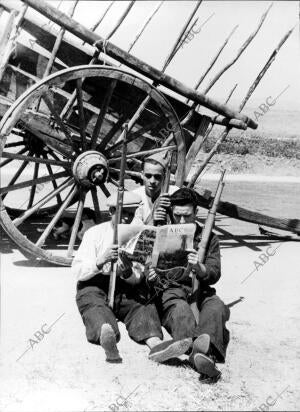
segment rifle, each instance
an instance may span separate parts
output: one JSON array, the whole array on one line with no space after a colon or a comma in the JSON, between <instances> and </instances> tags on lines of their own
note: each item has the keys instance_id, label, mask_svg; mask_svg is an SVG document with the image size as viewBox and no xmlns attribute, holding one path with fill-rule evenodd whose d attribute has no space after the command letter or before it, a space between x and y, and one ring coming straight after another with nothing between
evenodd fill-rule
<instances>
[{"instance_id":1,"label":"rifle","mask_svg":"<svg viewBox=\"0 0 300 412\"><path fill-rule=\"evenodd\" d=\"M118 186L117 201L115 217L115 221L113 237L113 244L118 244L118 226L120 222L122 213L124 192L124 180L126 164L127 147L127 143L128 123L124 124L124 134L122 144L122 154L120 167L119 184ZM108 297L109 307L113 309L117 272L117 262L111 262L111 272L109 286Z\"/></svg>"},{"instance_id":2,"label":"rifle","mask_svg":"<svg viewBox=\"0 0 300 412\"><path fill-rule=\"evenodd\" d=\"M164 177L164 181L162 186L161 193L169 193L170 180L171 174L171 167L173 159L174 153L174 151L170 152L169 150L168 155L168 162L166 168L165 176ZM174 223L174 220L171 211L169 211L167 212L170 218L171 223ZM163 221L157 221L155 225L157 226L161 226L165 224L165 222ZM153 211L154 213L155 207L155 206L154 204Z\"/></svg>"},{"instance_id":3,"label":"rifle","mask_svg":"<svg viewBox=\"0 0 300 412\"><path fill-rule=\"evenodd\" d=\"M226 170L223 170L220 177L214 198L212 205L208 213L202 233L201 241L199 247L198 253L198 257L199 263L203 263L205 258L206 251L211 232L214 226L215 218L218 206L225 183L223 181ZM192 310L196 320L197 324L199 323L199 310L197 304L197 298L200 292L200 283L195 273L194 272L192 283L192 296L193 300L190 306ZM187 272L191 271L190 265L187 266Z\"/></svg>"},{"instance_id":4,"label":"rifle","mask_svg":"<svg viewBox=\"0 0 300 412\"><path fill-rule=\"evenodd\" d=\"M168 153L168 161L164 178L161 191L163 193L168 193L169 191L170 180L171 174L171 166L173 158L174 152L170 153L169 151ZM150 267L151 263L159 261L158 260L159 254L158 250L152 252L152 255L149 255L146 262L145 267L148 268ZM162 226L166 223L163 221L157 221L153 223L156 225L154 226ZM171 211L167 211L170 218L171 223L175 222L174 221ZM152 213L154 213L154 212L156 205L154 205ZM155 288L157 282L155 282L154 286L154 290Z\"/></svg>"}]
</instances>

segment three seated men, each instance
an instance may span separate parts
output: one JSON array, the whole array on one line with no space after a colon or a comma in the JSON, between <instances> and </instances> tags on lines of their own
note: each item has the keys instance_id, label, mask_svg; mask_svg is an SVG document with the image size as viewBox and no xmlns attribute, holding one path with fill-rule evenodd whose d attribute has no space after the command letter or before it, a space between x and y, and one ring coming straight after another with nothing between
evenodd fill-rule
<instances>
[{"instance_id":1,"label":"three seated men","mask_svg":"<svg viewBox=\"0 0 300 412\"><path fill-rule=\"evenodd\" d=\"M199 263L197 251L201 237L202 228L196 218L197 206L197 193L191 189L183 188L175 191L170 195L160 193L166 166L156 159L144 162L144 174L145 188L129 192L125 192L122 219L121 223L130 224L135 216L147 223L152 215L154 222L166 220L167 210L171 210L176 224L194 223L196 227L194 239L194 248L188 251L187 258L190 270L183 268L174 272L170 269L172 276L168 276L168 284L162 291L153 293L153 287L162 275L153 267L147 270L119 255L114 311L108 307L107 297L111 262L118 260L118 246L112 244L116 197L109 199L111 221L95 226L86 232L72 265L78 280L76 301L85 326L88 341L102 346L106 353L107 361L114 362L122 361L116 345L120 338L117 319L125 323L129 336L137 342L147 344L150 349L149 359L160 362L188 353L190 363L199 373L202 380L208 382L217 381L221 374L214 362L224 362L229 338L229 333L225 325L229 317L229 311L211 286L219 280L221 274L219 242L216 235L211 235L204 263ZM200 282L200 292L197 297L197 303L200 314L198 325L190 306L192 274L196 275ZM163 336L161 326L165 328L174 339L162 342ZM126 237L135 235L127 226ZM157 207L152 211L155 199Z\"/></svg>"}]
</instances>

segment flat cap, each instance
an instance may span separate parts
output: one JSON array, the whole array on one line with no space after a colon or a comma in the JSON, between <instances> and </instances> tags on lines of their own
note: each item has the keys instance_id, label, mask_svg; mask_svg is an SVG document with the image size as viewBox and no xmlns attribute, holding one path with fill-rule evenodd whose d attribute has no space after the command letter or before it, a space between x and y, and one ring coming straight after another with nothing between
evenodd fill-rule
<instances>
[{"instance_id":1,"label":"flat cap","mask_svg":"<svg viewBox=\"0 0 300 412\"><path fill-rule=\"evenodd\" d=\"M123 202L123 208L131 208L138 207L142 201L141 197L139 195L129 191L124 191ZM117 203L117 192L116 192L110 196L107 200L107 206L110 207L116 207Z\"/></svg>"}]
</instances>

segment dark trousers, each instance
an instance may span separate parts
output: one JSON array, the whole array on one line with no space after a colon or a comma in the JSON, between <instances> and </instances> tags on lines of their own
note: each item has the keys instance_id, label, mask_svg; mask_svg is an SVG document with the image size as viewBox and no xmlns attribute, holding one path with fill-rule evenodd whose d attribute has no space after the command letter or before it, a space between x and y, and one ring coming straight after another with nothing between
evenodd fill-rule
<instances>
[{"instance_id":1,"label":"dark trousers","mask_svg":"<svg viewBox=\"0 0 300 412\"><path fill-rule=\"evenodd\" d=\"M198 303L200 314L199 324L197 326L193 313L187 300L188 296L188 288L175 287L168 289L161 294L156 301L158 310L162 324L174 339L178 340L188 337L195 338L206 332L210 337L213 353L216 357L217 362L225 362L226 351L229 341L229 332L226 328L225 324L229 317L230 313L229 309L217 295L213 294L204 295Z\"/></svg>"},{"instance_id":2,"label":"dark trousers","mask_svg":"<svg viewBox=\"0 0 300 412\"><path fill-rule=\"evenodd\" d=\"M126 326L129 335L135 342L142 342L151 337L163 338L160 321L155 304L147 304L147 299L145 299L138 288L130 286L120 279L117 279L116 287L114 312L108 305L108 290L109 276L104 277L95 283L95 281L79 282L77 287L76 302L84 324L86 329L87 340L91 343L100 345L100 335L102 324L107 323L111 325L116 335L117 341L120 341L120 333L117 322L117 319L123 322Z\"/></svg>"}]
</instances>

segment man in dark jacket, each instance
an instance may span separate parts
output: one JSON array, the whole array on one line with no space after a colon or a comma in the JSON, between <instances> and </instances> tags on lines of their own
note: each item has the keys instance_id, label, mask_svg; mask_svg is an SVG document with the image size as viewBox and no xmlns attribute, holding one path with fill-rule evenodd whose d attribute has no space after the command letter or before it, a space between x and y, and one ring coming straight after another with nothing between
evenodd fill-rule
<instances>
[{"instance_id":1,"label":"man in dark jacket","mask_svg":"<svg viewBox=\"0 0 300 412\"><path fill-rule=\"evenodd\" d=\"M154 220L160 221L166 217L166 205L172 208L175 224L196 223L196 229L194 239L194 248L188 251L187 259L192 272L182 269L171 269L167 277L167 283L163 282L163 289L156 299L156 303L162 324L172 336L173 340L159 344L151 350L149 358L158 362L163 362L174 356L169 348L173 341L191 337L193 341L189 359L192 365L200 374L202 379L209 382L217 380L222 373L215 367L215 362L225 363L226 350L229 340L229 332L224 325L229 318L229 309L216 294L216 290L210 286L217 282L221 275L220 251L218 237L212 233L209 242L204 263L199 263L197 250L201 239L202 228L196 218L197 204L198 195L193 189L181 188L170 196L162 195L164 207L158 206L154 214ZM197 303L200 314L199 324L197 326L190 304L192 285L192 273L195 273L200 282L200 293L197 298ZM148 283L157 285L162 280L158 270L150 269L148 276Z\"/></svg>"}]
</instances>

